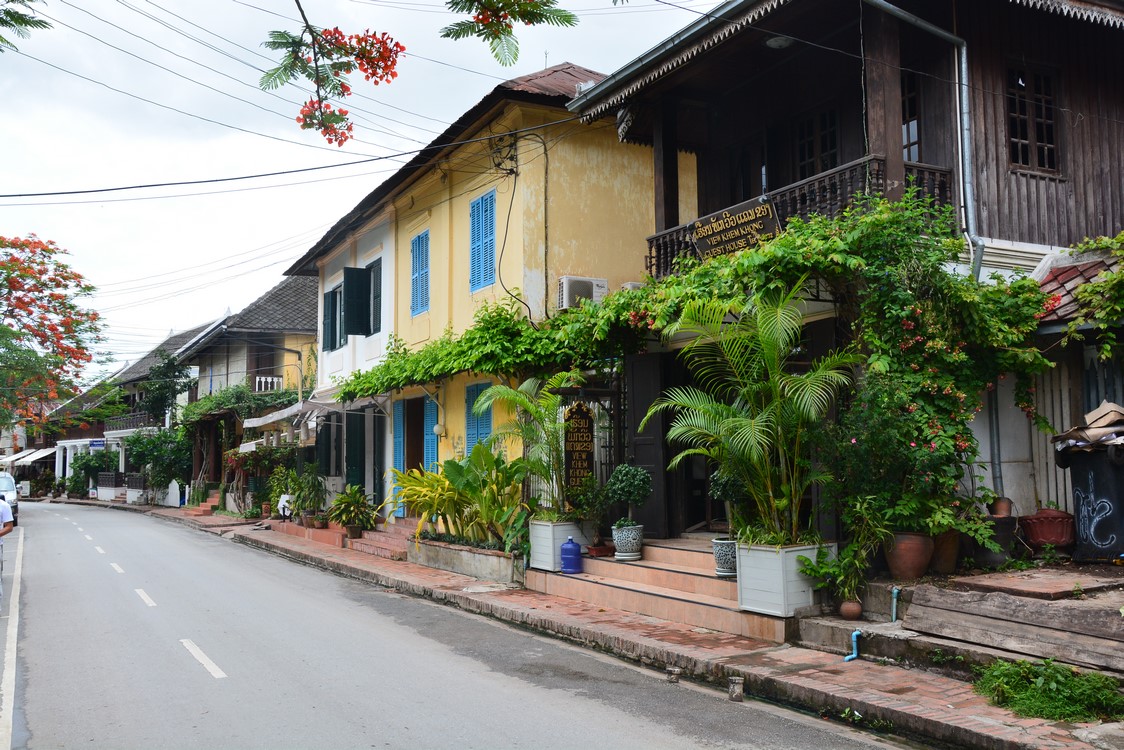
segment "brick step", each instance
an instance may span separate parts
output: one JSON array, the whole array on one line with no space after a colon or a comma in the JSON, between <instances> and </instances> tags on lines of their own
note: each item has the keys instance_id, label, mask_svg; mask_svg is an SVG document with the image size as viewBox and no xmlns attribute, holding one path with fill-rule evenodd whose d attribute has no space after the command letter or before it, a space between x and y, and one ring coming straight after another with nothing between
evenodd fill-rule
<instances>
[{"instance_id":1,"label":"brick step","mask_svg":"<svg viewBox=\"0 0 1124 750\"><path fill-rule=\"evenodd\" d=\"M790 624L785 618L772 617L738 610L736 601L635 582L622 581L589 574L568 575L529 569L526 575L526 587L531 590L575 600L599 607L609 607L712 630L778 643L785 642Z\"/></svg>"},{"instance_id":2,"label":"brick step","mask_svg":"<svg viewBox=\"0 0 1124 750\"><path fill-rule=\"evenodd\" d=\"M404 539L395 538L382 533L365 531L362 539L346 539L347 548L386 559L403 561L407 559L407 551L409 543Z\"/></svg>"},{"instance_id":3,"label":"brick step","mask_svg":"<svg viewBox=\"0 0 1124 750\"><path fill-rule=\"evenodd\" d=\"M210 506L200 505L202 506L192 507L189 506L184 509L184 515L193 517L210 516L214 515L214 507Z\"/></svg>"},{"instance_id":4,"label":"brick step","mask_svg":"<svg viewBox=\"0 0 1124 750\"><path fill-rule=\"evenodd\" d=\"M419 519L406 517L407 518L393 518L379 525L379 534L406 540L412 540L418 524Z\"/></svg>"},{"instance_id":5,"label":"brick step","mask_svg":"<svg viewBox=\"0 0 1124 750\"><path fill-rule=\"evenodd\" d=\"M291 522L271 522L271 530L316 542L342 548L345 546L345 532L340 528L317 529L304 527Z\"/></svg>"},{"instance_id":6,"label":"brick step","mask_svg":"<svg viewBox=\"0 0 1124 750\"><path fill-rule=\"evenodd\" d=\"M587 557L583 558L584 573L615 580L658 586L691 594L697 594L737 602L737 580L719 578L714 574L713 555L707 555L709 569L702 569L644 559L632 562L617 561L611 557L603 558ZM645 544L644 553L649 548Z\"/></svg>"}]
</instances>

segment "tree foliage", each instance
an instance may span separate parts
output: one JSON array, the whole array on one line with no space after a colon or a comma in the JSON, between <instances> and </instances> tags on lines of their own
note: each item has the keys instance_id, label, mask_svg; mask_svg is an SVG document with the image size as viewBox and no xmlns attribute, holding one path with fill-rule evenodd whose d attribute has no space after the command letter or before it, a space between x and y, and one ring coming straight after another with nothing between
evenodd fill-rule
<instances>
[{"instance_id":1,"label":"tree foliage","mask_svg":"<svg viewBox=\"0 0 1124 750\"><path fill-rule=\"evenodd\" d=\"M140 404L143 411L158 422L162 422L169 411L175 406L176 398L191 388L195 381L190 375L190 367L180 363L161 348L154 352L158 362L150 368L146 380L139 385L139 390L145 395Z\"/></svg>"},{"instance_id":2,"label":"tree foliage","mask_svg":"<svg viewBox=\"0 0 1124 750\"><path fill-rule=\"evenodd\" d=\"M1071 337L1081 339L1081 328L1088 326L1092 331L1097 343L1098 356L1102 359L1109 360L1121 345L1117 337L1119 328L1124 324L1124 231L1114 237L1099 237L1077 245L1074 249L1075 253L1095 252L1104 254L1118 262L1115 269L1102 272L1095 280L1076 289L1074 293L1079 305L1079 315L1070 323L1068 332Z\"/></svg>"},{"instance_id":3,"label":"tree foliage","mask_svg":"<svg viewBox=\"0 0 1124 750\"><path fill-rule=\"evenodd\" d=\"M80 306L79 300L90 295L94 289L61 258L66 253L54 243L31 235L26 238L0 236L0 304L0 401L0 421L7 424L24 421L41 421L45 415L42 406L74 391L83 366L92 360L91 348L100 338L99 315Z\"/></svg>"},{"instance_id":4,"label":"tree foliage","mask_svg":"<svg viewBox=\"0 0 1124 750\"><path fill-rule=\"evenodd\" d=\"M299 0L294 1L303 21L299 33L283 30L272 31L263 46L283 54L278 66L265 72L258 83L263 90L273 90L287 83L302 80L312 84L315 94L304 103L296 120L301 128L318 130L328 142L341 146L352 137L353 129L349 111L331 104L330 99L343 99L353 94L349 75L358 72L371 84L389 83L397 77L398 60L405 47L386 32L345 33L338 28L318 28L311 23ZM573 13L557 7L557 0L447 0L446 7L453 13L471 14L471 20L462 20L444 28L441 33L443 38L458 39L475 37L486 41L495 57L502 65L513 65L518 57L518 45L513 24L571 26L578 22Z\"/></svg>"},{"instance_id":5,"label":"tree foliage","mask_svg":"<svg viewBox=\"0 0 1124 750\"><path fill-rule=\"evenodd\" d=\"M8 30L18 38L27 38L30 30L39 30L51 28L51 24L45 20L37 17L32 12L31 5L39 0L3 0L0 4L0 32ZM0 33L0 54L5 48L15 50L16 48L13 42Z\"/></svg>"},{"instance_id":6,"label":"tree foliage","mask_svg":"<svg viewBox=\"0 0 1124 750\"><path fill-rule=\"evenodd\" d=\"M192 466L192 442L185 429L181 427L174 429L158 429L154 431L140 430L124 438L125 448L131 462L142 467L149 488L164 489L173 479L185 485L190 477Z\"/></svg>"}]
</instances>

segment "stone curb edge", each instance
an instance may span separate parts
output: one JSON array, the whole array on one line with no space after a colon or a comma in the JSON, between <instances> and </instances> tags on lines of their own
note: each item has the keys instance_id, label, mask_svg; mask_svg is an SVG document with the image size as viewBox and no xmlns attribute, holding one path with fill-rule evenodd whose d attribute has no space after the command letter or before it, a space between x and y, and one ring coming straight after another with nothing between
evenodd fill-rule
<instances>
[{"instance_id":1,"label":"stone curb edge","mask_svg":"<svg viewBox=\"0 0 1124 750\"><path fill-rule=\"evenodd\" d=\"M674 666L693 678L722 685L730 675L744 677L745 694L816 713L840 714L848 708L868 718L893 722L892 734L918 737L960 747L978 748L982 750L1041 750L1041 742L1022 742L994 735L995 727L985 727L991 731L953 724L897 709L857 695L843 696L814 686L808 678L782 678L763 670L693 657L654 643L625 638L587 626L566 624L553 618L495 602L479 595L419 584L286 548L253 536L251 531L230 534L233 541L307 565L324 569L342 576L372 583L403 593L453 605L471 613L486 616L602 651L649 667Z\"/></svg>"}]
</instances>

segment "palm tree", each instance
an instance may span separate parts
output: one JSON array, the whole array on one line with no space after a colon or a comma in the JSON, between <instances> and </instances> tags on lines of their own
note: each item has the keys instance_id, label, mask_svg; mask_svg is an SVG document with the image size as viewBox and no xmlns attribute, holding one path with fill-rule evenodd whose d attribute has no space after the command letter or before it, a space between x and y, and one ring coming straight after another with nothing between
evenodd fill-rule
<instances>
[{"instance_id":1,"label":"palm tree","mask_svg":"<svg viewBox=\"0 0 1124 750\"><path fill-rule=\"evenodd\" d=\"M670 388L648 410L640 429L657 414L668 411L674 414L667 438L672 443L688 446L673 458L668 468L674 468L685 458L700 454L716 464L720 471L743 486L749 499L750 519L736 511L730 521L742 542L795 543L801 537L804 493L828 477L810 462L809 433L825 418L837 392L850 381L851 367L859 358L850 349L829 353L798 372L791 361L800 344L803 325L799 284L790 289L771 287L758 293L740 310L713 299L688 302L678 321L665 331L666 337L685 334L693 338L681 352L699 386Z\"/></svg>"},{"instance_id":2,"label":"palm tree","mask_svg":"<svg viewBox=\"0 0 1124 750\"><path fill-rule=\"evenodd\" d=\"M515 419L497 429L492 439L517 437L521 442L530 473L542 480L547 495L544 499L560 511L565 511L565 421L562 413L563 397L556 392L560 389L580 385L585 381L579 371L558 372L545 381L532 377L522 382L517 389L501 384L492 386L478 396L474 405L474 412L479 415L497 402L516 413Z\"/></svg>"}]
</instances>

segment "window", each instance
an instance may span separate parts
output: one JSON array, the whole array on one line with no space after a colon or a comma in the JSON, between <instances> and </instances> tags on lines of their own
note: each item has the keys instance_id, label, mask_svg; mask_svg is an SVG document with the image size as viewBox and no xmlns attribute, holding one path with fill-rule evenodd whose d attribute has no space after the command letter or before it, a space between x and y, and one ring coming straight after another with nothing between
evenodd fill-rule
<instances>
[{"instance_id":1,"label":"window","mask_svg":"<svg viewBox=\"0 0 1124 750\"><path fill-rule=\"evenodd\" d=\"M411 315L416 315L428 311L429 307L429 232L427 230L411 239Z\"/></svg>"},{"instance_id":2,"label":"window","mask_svg":"<svg viewBox=\"0 0 1124 750\"><path fill-rule=\"evenodd\" d=\"M1051 75L1022 68L1009 68L1007 79L1007 133L1009 148L1009 160L1012 166L1051 172L1058 171L1058 146L1055 105L1056 93Z\"/></svg>"},{"instance_id":3,"label":"window","mask_svg":"<svg viewBox=\"0 0 1124 750\"><path fill-rule=\"evenodd\" d=\"M382 291L382 261L379 257L367 267L370 275L370 311L369 334L381 333Z\"/></svg>"},{"instance_id":4,"label":"window","mask_svg":"<svg viewBox=\"0 0 1124 750\"><path fill-rule=\"evenodd\" d=\"M901 78L902 136L903 159L907 162L921 163L921 150L919 130L920 124L918 76L916 72L908 71L902 71Z\"/></svg>"},{"instance_id":5,"label":"window","mask_svg":"<svg viewBox=\"0 0 1124 750\"><path fill-rule=\"evenodd\" d=\"M470 454L473 448L477 443L486 441L492 434L492 409L490 405L480 416L474 413L475 402L481 393L491 386L488 382L467 386L466 391L466 426L465 455Z\"/></svg>"},{"instance_id":6,"label":"window","mask_svg":"<svg viewBox=\"0 0 1124 750\"><path fill-rule=\"evenodd\" d=\"M473 201L470 206L470 292L476 292L495 283L495 189Z\"/></svg>"},{"instance_id":7,"label":"window","mask_svg":"<svg viewBox=\"0 0 1124 750\"><path fill-rule=\"evenodd\" d=\"M324 351L331 351L346 345L346 336L343 323L343 288L341 284L323 295L323 314L322 347Z\"/></svg>"},{"instance_id":8,"label":"window","mask_svg":"<svg viewBox=\"0 0 1124 750\"><path fill-rule=\"evenodd\" d=\"M829 110L805 118L797 122L796 128L797 138L796 144L797 148L796 155L798 179L802 180L830 170L838 165L839 153L837 116L834 110Z\"/></svg>"}]
</instances>

